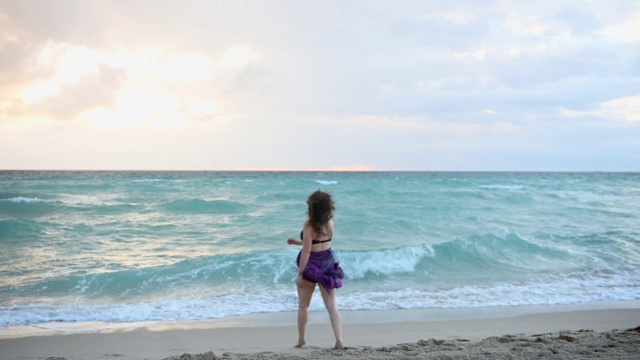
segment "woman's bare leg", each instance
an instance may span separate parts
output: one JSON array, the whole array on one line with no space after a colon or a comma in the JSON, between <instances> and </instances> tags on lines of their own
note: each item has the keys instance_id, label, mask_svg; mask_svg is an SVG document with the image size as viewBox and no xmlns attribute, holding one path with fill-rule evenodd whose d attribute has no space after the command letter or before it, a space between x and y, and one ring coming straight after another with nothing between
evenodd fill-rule
<instances>
[{"instance_id":1,"label":"woman's bare leg","mask_svg":"<svg viewBox=\"0 0 640 360\"><path fill-rule=\"evenodd\" d=\"M308 319L308 310L315 287L315 283L310 282L302 279L297 289L298 289L299 304L297 322L298 326L299 338L297 343L294 347L301 347L306 344L305 339L305 334L306 326Z\"/></svg>"},{"instance_id":2,"label":"woman's bare leg","mask_svg":"<svg viewBox=\"0 0 640 360\"><path fill-rule=\"evenodd\" d=\"M320 288L324 303L330 317L330 321L332 326L336 341L334 349L343 349L342 334L342 327L341 316L337 306L336 297L336 289L327 290L321 285Z\"/></svg>"}]
</instances>

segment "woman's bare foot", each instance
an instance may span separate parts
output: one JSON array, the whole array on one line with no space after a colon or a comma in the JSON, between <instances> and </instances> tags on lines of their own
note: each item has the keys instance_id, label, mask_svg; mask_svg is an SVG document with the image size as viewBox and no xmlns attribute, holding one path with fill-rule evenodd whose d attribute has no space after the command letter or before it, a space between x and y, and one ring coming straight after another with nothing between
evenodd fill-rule
<instances>
[{"instance_id":1,"label":"woman's bare foot","mask_svg":"<svg viewBox=\"0 0 640 360\"><path fill-rule=\"evenodd\" d=\"M342 341L336 341L334 348L335 349L343 349L344 347Z\"/></svg>"},{"instance_id":2,"label":"woman's bare foot","mask_svg":"<svg viewBox=\"0 0 640 360\"><path fill-rule=\"evenodd\" d=\"M304 339L299 339L297 344L293 347L298 348L299 348L303 347L306 343Z\"/></svg>"}]
</instances>

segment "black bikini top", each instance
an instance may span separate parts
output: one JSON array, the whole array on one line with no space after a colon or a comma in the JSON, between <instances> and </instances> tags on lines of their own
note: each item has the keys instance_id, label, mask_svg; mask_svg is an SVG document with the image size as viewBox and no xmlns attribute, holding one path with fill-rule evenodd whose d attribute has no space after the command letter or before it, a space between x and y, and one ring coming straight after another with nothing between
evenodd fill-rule
<instances>
[{"instance_id":1,"label":"black bikini top","mask_svg":"<svg viewBox=\"0 0 640 360\"><path fill-rule=\"evenodd\" d=\"M323 243L330 242L332 239L332 235L329 239L323 240L317 240L319 239L312 240L312 245ZM303 231L301 231L300 236L301 241L303 238Z\"/></svg>"}]
</instances>

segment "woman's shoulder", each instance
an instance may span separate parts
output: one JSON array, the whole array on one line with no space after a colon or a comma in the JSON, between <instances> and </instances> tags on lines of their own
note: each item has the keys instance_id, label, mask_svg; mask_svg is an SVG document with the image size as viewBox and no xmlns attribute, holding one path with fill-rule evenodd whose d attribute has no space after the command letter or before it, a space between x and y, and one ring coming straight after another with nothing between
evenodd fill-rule
<instances>
[{"instance_id":1,"label":"woman's shoulder","mask_svg":"<svg viewBox=\"0 0 640 360\"><path fill-rule=\"evenodd\" d=\"M309 232L309 234L312 234L314 232L313 227L310 221L308 220L304 222L303 227L303 231L305 232Z\"/></svg>"}]
</instances>

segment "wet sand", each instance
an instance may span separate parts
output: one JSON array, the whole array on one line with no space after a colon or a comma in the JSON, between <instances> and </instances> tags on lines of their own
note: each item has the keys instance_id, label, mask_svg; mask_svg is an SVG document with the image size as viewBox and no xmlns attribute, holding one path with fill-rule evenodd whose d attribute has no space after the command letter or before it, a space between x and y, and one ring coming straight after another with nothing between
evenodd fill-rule
<instances>
[{"instance_id":1,"label":"wet sand","mask_svg":"<svg viewBox=\"0 0 640 360\"><path fill-rule=\"evenodd\" d=\"M517 358L580 359L598 358L637 359L640 352L640 333L627 330L640 327L640 302L625 302L608 306L560 306L504 308L421 310L361 311L343 312L345 350L333 350L334 338L325 312L312 313L307 331L307 345L300 350L293 347L297 337L295 313L261 314L200 321L133 324L52 324L0 330L0 358L10 360L47 359L51 360L72 359L213 359L220 357L227 359L294 359L303 358L326 359L513 359Z\"/></svg>"}]
</instances>

